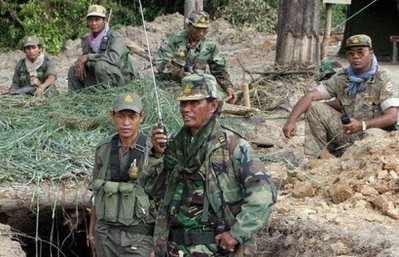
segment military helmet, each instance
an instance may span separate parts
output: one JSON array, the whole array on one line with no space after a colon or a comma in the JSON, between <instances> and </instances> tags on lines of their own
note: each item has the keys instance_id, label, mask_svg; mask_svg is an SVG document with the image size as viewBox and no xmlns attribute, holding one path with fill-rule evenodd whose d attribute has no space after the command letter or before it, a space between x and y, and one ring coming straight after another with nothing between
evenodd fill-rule
<instances>
[{"instance_id":1,"label":"military helmet","mask_svg":"<svg viewBox=\"0 0 399 257\"><path fill-rule=\"evenodd\" d=\"M40 45L40 42L38 37L34 35L35 36L26 36L24 39L24 48L28 46L36 46Z\"/></svg>"},{"instance_id":2,"label":"military helmet","mask_svg":"<svg viewBox=\"0 0 399 257\"><path fill-rule=\"evenodd\" d=\"M176 98L179 102L180 101L201 100L202 99L212 98L222 100L222 96L220 92L217 88L217 84L216 80L214 76L209 74L193 74L183 78L181 81L182 88L181 95Z\"/></svg>"},{"instance_id":3,"label":"military helmet","mask_svg":"<svg viewBox=\"0 0 399 257\"><path fill-rule=\"evenodd\" d=\"M367 35L363 34L357 34L359 35L354 35L350 37L346 40L345 48L355 47L360 46L366 46L372 48L372 42L371 38Z\"/></svg>"},{"instance_id":4,"label":"military helmet","mask_svg":"<svg viewBox=\"0 0 399 257\"><path fill-rule=\"evenodd\" d=\"M188 22L197 28L208 28L209 26L209 15L207 12L203 11L193 11L190 15L188 19Z\"/></svg>"},{"instance_id":5,"label":"military helmet","mask_svg":"<svg viewBox=\"0 0 399 257\"><path fill-rule=\"evenodd\" d=\"M99 5L90 5L88 9L88 14L87 12L86 18L91 16L95 16L99 17L106 18L106 10L103 6Z\"/></svg>"},{"instance_id":6,"label":"military helmet","mask_svg":"<svg viewBox=\"0 0 399 257\"><path fill-rule=\"evenodd\" d=\"M112 111L117 112L124 110L131 110L136 112L139 113L142 111L142 106L141 97L133 93L122 93L124 94L119 94L115 97L114 102L112 107Z\"/></svg>"}]
</instances>

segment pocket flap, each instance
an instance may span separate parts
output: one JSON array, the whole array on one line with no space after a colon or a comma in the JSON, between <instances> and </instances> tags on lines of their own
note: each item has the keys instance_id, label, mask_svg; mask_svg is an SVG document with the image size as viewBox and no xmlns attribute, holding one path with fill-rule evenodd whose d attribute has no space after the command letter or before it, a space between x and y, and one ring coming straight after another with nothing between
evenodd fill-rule
<instances>
[{"instance_id":1,"label":"pocket flap","mask_svg":"<svg viewBox=\"0 0 399 257\"><path fill-rule=\"evenodd\" d=\"M121 182L119 186L119 192L124 195L130 195L133 191L134 193L135 185L136 184L131 183L127 183Z\"/></svg>"},{"instance_id":2,"label":"pocket flap","mask_svg":"<svg viewBox=\"0 0 399 257\"><path fill-rule=\"evenodd\" d=\"M98 192L101 188L105 182L105 180L101 179L95 179L92 183L92 188L94 192Z\"/></svg>"},{"instance_id":3,"label":"pocket flap","mask_svg":"<svg viewBox=\"0 0 399 257\"><path fill-rule=\"evenodd\" d=\"M106 181L104 185L104 191L107 196L109 196L118 192L119 186L119 182L107 181Z\"/></svg>"}]
</instances>

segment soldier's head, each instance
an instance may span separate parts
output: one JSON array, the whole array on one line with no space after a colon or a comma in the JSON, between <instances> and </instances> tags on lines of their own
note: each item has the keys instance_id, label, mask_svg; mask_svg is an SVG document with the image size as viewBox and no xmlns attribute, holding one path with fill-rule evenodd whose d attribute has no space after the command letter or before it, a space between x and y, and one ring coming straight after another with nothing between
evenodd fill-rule
<instances>
[{"instance_id":1,"label":"soldier's head","mask_svg":"<svg viewBox=\"0 0 399 257\"><path fill-rule=\"evenodd\" d=\"M142 104L140 96L133 93L124 93L116 96L113 103L112 107L110 111L111 118L119 135L120 138L125 138L127 139L136 137L139 130L140 124L144 121L144 113L142 109Z\"/></svg>"},{"instance_id":2,"label":"soldier's head","mask_svg":"<svg viewBox=\"0 0 399 257\"><path fill-rule=\"evenodd\" d=\"M87 23L91 31L95 35L96 35L101 32L104 28L106 24L107 20L106 19L106 10L103 6L99 5L90 5L88 11L87 16L86 14Z\"/></svg>"},{"instance_id":3,"label":"soldier's head","mask_svg":"<svg viewBox=\"0 0 399 257\"><path fill-rule=\"evenodd\" d=\"M203 11L193 11L190 15L188 19L187 29L189 36L190 41L197 42L199 42L207 33L209 25L209 15L207 12Z\"/></svg>"},{"instance_id":4,"label":"soldier's head","mask_svg":"<svg viewBox=\"0 0 399 257\"><path fill-rule=\"evenodd\" d=\"M222 105L222 96L217 87L216 79L212 75L206 74L194 74L184 77L182 80L181 95L176 98L180 101L180 110L183 120L185 126L190 129L192 134L195 135L202 127L208 123L208 121L218 113Z\"/></svg>"},{"instance_id":5,"label":"soldier's head","mask_svg":"<svg viewBox=\"0 0 399 257\"><path fill-rule=\"evenodd\" d=\"M39 39L37 36L26 36L24 39L24 51L26 56L29 60L33 62L37 59L41 52L41 47Z\"/></svg>"},{"instance_id":6,"label":"soldier's head","mask_svg":"<svg viewBox=\"0 0 399 257\"><path fill-rule=\"evenodd\" d=\"M372 41L370 37L366 35L362 34L357 34L359 35L354 35L348 38L345 45L346 53L347 58L351 66L355 72L359 74L367 71L371 67L373 55L372 45Z\"/></svg>"}]
</instances>

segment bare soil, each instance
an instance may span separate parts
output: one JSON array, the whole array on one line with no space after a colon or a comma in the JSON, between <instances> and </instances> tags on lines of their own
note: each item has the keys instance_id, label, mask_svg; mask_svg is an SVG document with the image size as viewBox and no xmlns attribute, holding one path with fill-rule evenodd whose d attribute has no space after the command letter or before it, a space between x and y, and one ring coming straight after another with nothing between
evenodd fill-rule
<instances>
[{"instance_id":1,"label":"bare soil","mask_svg":"<svg viewBox=\"0 0 399 257\"><path fill-rule=\"evenodd\" d=\"M399 132L381 133L371 131L372 136L365 138L349 148L340 159L327 155L320 159L310 159L303 155L304 121L299 122L298 135L290 140L283 137L281 129L289 112L295 103L313 84L313 74L278 77L261 77L254 75L244 74L241 65L251 71L260 71L273 68L276 36L264 35L251 29L236 29L224 20L213 21L208 36L218 41L227 57L232 80L239 91L239 86L244 80L251 83L252 104L262 110L254 119L245 121L249 124L247 136L253 140L270 142L274 144L274 148L259 150L259 154L266 164L279 191L279 196L269 223L259 234L259 256L289 257L294 256L373 256L384 257L399 256ZM166 36L182 29L183 18L179 13L158 18L153 22L147 24L151 50L153 54ZM63 52L51 58L56 62L58 75L57 86L62 92L66 92L66 78L67 70L79 54L80 41L68 41ZM3 68L0 72L0 85L4 87L10 84L15 63L24 55L21 51L0 53L0 64ZM120 30L125 36L145 47L142 28L126 27ZM6 244L0 250L0 256L24 256L9 252L17 249ZM330 48L332 57L346 65L345 60L335 57L338 43L332 42ZM391 71L397 79L399 75L398 65L380 64ZM134 56L141 68L149 65L142 57Z\"/></svg>"}]
</instances>

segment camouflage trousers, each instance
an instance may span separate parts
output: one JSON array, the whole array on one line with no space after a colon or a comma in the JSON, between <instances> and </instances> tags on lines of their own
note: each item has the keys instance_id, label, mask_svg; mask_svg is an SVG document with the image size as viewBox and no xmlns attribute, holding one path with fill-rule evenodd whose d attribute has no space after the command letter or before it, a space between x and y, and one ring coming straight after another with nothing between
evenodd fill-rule
<instances>
[{"instance_id":1,"label":"camouflage trousers","mask_svg":"<svg viewBox=\"0 0 399 257\"><path fill-rule=\"evenodd\" d=\"M325 103L319 102L313 102L306 113L305 126L305 154L319 157L325 148L335 155L341 155L346 147L353 143L354 141L362 138L364 133L363 132L359 132L352 134L347 134L343 129L340 117L340 113Z\"/></svg>"},{"instance_id":2,"label":"camouflage trousers","mask_svg":"<svg viewBox=\"0 0 399 257\"><path fill-rule=\"evenodd\" d=\"M100 223L96 223L95 232L95 236L97 257L149 257L152 250L153 243L152 236L147 235L143 235L131 232L127 232L122 230L116 226Z\"/></svg>"},{"instance_id":3,"label":"camouflage trousers","mask_svg":"<svg viewBox=\"0 0 399 257\"><path fill-rule=\"evenodd\" d=\"M73 91L99 84L107 84L110 86L120 86L124 85L133 79L133 76L129 74L128 75L124 75L119 68L106 62L102 61L97 61L92 69L86 69L86 77L81 81L75 74L74 66L71 66L68 72L68 90Z\"/></svg>"}]
</instances>

